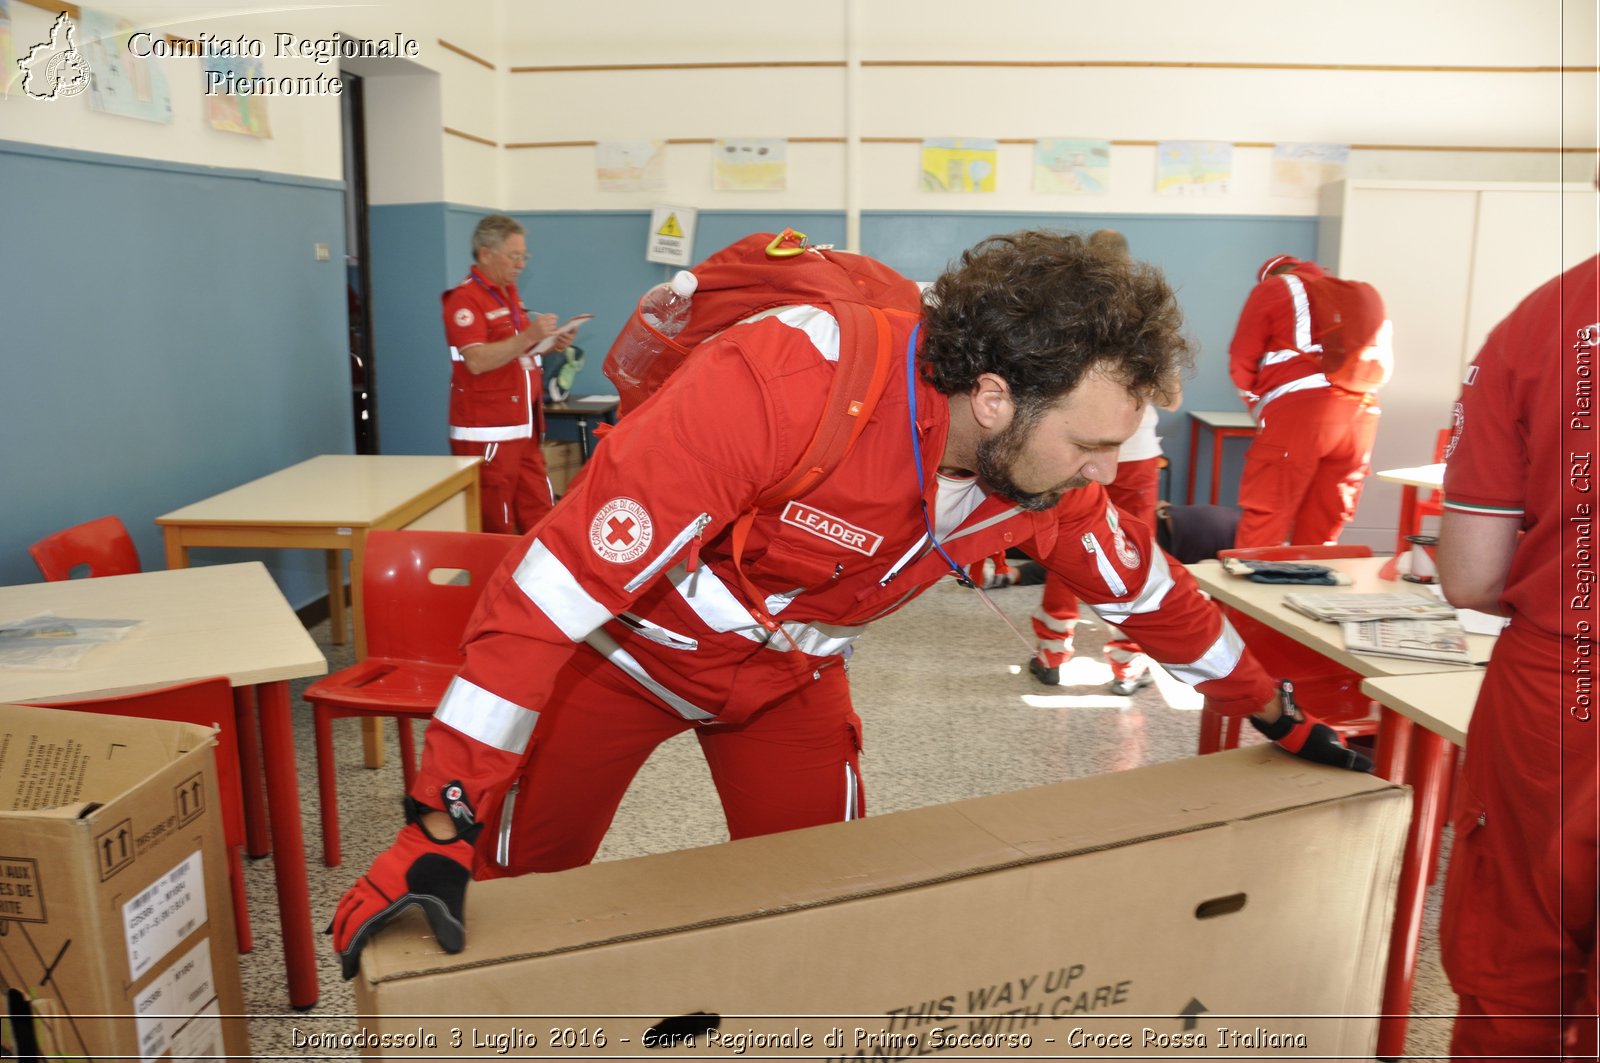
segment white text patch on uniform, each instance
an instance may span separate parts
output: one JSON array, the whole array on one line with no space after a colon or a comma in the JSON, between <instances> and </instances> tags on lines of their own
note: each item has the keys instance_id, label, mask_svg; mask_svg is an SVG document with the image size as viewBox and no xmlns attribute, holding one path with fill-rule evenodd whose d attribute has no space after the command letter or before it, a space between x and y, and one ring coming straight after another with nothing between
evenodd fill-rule
<instances>
[{"instance_id":1,"label":"white text patch on uniform","mask_svg":"<svg viewBox=\"0 0 1600 1063\"><path fill-rule=\"evenodd\" d=\"M781 520L827 540L867 556L872 556L881 544L882 536L867 531L817 509L790 500L781 516Z\"/></svg>"}]
</instances>

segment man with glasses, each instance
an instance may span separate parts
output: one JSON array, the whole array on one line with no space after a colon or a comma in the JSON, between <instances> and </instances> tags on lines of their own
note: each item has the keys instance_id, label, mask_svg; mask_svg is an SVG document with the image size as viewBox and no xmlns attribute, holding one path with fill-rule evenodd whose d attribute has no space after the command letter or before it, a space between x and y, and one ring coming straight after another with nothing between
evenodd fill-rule
<instances>
[{"instance_id":1,"label":"man with glasses","mask_svg":"<svg viewBox=\"0 0 1600 1063\"><path fill-rule=\"evenodd\" d=\"M539 357L528 352L557 330L555 314L531 315L522 302L515 283L528 259L524 226L506 215L492 214L479 221L472 238L474 263L464 281L442 295L444 324L452 364L449 435L452 454L484 457L480 472L483 531L519 534L531 529L553 506L552 494L541 446L544 425ZM565 349L567 339L556 341L555 350Z\"/></svg>"}]
</instances>

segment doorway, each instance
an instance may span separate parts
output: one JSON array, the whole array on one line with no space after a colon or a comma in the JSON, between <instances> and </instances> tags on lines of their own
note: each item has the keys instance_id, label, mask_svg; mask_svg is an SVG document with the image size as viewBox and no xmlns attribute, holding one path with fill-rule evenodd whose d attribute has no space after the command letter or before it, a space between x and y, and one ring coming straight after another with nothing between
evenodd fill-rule
<instances>
[{"instance_id":1,"label":"doorway","mask_svg":"<svg viewBox=\"0 0 1600 1063\"><path fill-rule=\"evenodd\" d=\"M371 282L369 266L368 215L364 78L343 69L339 75L344 87L341 94L347 275L350 384L354 431L355 454L379 454L379 429L376 398L376 365L371 323Z\"/></svg>"}]
</instances>

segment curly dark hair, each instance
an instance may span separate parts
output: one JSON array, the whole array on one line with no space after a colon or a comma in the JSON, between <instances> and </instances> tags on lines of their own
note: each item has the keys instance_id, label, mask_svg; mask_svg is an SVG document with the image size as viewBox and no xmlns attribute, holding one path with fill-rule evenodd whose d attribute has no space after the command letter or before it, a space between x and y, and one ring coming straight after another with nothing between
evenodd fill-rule
<instances>
[{"instance_id":1,"label":"curly dark hair","mask_svg":"<svg viewBox=\"0 0 1600 1063\"><path fill-rule=\"evenodd\" d=\"M960 265L945 272L928 291L924 313L921 373L938 391L949 396L970 390L981 373L994 373L1007 381L1020 414L1032 416L1075 388L1092 368L1104 368L1144 399L1162 396L1192 360L1192 346L1182 332L1182 314L1160 270L1075 234L1030 230L988 238L962 254Z\"/></svg>"}]
</instances>

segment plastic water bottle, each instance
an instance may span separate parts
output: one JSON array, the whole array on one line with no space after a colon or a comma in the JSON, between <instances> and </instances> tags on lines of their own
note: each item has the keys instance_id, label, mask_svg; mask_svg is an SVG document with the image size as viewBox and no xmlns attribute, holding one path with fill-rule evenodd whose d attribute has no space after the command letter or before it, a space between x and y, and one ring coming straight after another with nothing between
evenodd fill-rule
<instances>
[{"instance_id":1,"label":"plastic water bottle","mask_svg":"<svg viewBox=\"0 0 1600 1063\"><path fill-rule=\"evenodd\" d=\"M670 282L653 287L639 300L638 313L630 318L611 353L611 374L618 385L637 386L648 374L652 365L665 348L660 338L644 327L644 323L670 339L680 333L688 321L693 296L698 284L698 278L691 271L681 270L676 273Z\"/></svg>"}]
</instances>

